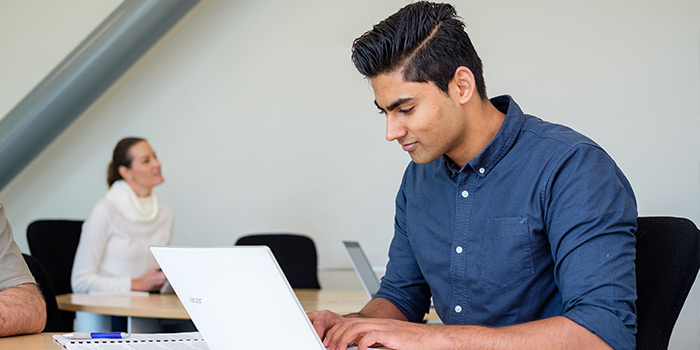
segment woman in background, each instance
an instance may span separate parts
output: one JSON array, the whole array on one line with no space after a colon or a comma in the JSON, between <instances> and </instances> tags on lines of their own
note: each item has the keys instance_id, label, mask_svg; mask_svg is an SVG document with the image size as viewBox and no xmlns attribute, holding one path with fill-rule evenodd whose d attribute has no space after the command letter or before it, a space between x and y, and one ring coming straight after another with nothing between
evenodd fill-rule
<instances>
[{"instance_id":1,"label":"woman in background","mask_svg":"<svg viewBox=\"0 0 700 350\"><path fill-rule=\"evenodd\" d=\"M166 245L170 243L174 218L171 209L159 202L153 188L164 182L161 172L161 165L149 143L144 139L131 137L120 140L114 150L112 160L108 167L107 181L109 189L105 196L96 204L92 212L83 224L81 236L74 262L71 280L73 292L78 293L98 292L113 293L123 293L133 291L151 291L159 289L165 281L165 276L159 269L149 247L155 245Z\"/></svg>"}]
</instances>

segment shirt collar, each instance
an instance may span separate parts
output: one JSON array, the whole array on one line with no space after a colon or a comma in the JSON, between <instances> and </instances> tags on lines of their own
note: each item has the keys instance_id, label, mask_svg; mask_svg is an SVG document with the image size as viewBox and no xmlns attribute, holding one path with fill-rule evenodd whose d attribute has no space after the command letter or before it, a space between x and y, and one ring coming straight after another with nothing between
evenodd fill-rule
<instances>
[{"instance_id":1,"label":"shirt collar","mask_svg":"<svg viewBox=\"0 0 700 350\"><path fill-rule=\"evenodd\" d=\"M503 122L497 134L480 154L467 163L462 169L458 168L450 158L443 154L442 158L443 162L447 169L454 174L458 172L465 172L468 166L482 177L487 175L494 166L505 156L512 146L520 131L525 119L522 111L515 101L508 95L503 95L490 99L491 103L500 111L506 114Z\"/></svg>"}]
</instances>

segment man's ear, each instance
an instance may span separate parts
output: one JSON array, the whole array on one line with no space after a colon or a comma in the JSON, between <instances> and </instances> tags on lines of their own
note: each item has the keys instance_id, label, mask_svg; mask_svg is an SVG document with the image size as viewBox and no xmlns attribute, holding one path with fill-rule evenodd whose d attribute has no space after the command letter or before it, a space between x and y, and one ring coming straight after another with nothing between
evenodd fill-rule
<instances>
[{"instance_id":1,"label":"man's ear","mask_svg":"<svg viewBox=\"0 0 700 350\"><path fill-rule=\"evenodd\" d=\"M474 76L472 72L468 67L461 66L456 69L452 80L450 84L450 88L455 90L458 101L462 104L469 102L475 94L476 85Z\"/></svg>"}]
</instances>

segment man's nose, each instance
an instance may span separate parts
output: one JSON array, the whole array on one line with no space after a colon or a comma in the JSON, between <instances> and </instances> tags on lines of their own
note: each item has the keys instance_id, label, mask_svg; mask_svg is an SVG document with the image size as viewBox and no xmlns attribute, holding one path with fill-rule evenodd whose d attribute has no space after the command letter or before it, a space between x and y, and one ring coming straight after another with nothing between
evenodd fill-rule
<instances>
[{"instance_id":1,"label":"man's nose","mask_svg":"<svg viewBox=\"0 0 700 350\"><path fill-rule=\"evenodd\" d=\"M388 113L386 120L386 139L389 141L393 141L399 138L403 137L407 134L407 130L403 124L397 119L399 118Z\"/></svg>"}]
</instances>

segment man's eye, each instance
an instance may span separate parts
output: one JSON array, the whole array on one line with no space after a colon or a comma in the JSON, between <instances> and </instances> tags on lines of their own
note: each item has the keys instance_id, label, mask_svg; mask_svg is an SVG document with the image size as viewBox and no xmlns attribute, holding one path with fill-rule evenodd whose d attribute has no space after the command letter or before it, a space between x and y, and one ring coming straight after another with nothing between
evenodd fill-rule
<instances>
[{"instance_id":1,"label":"man's eye","mask_svg":"<svg viewBox=\"0 0 700 350\"><path fill-rule=\"evenodd\" d=\"M411 112L414 108L415 107L412 107L404 109L399 109L399 113L406 114Z\"/></svg>"}]
</instances>

